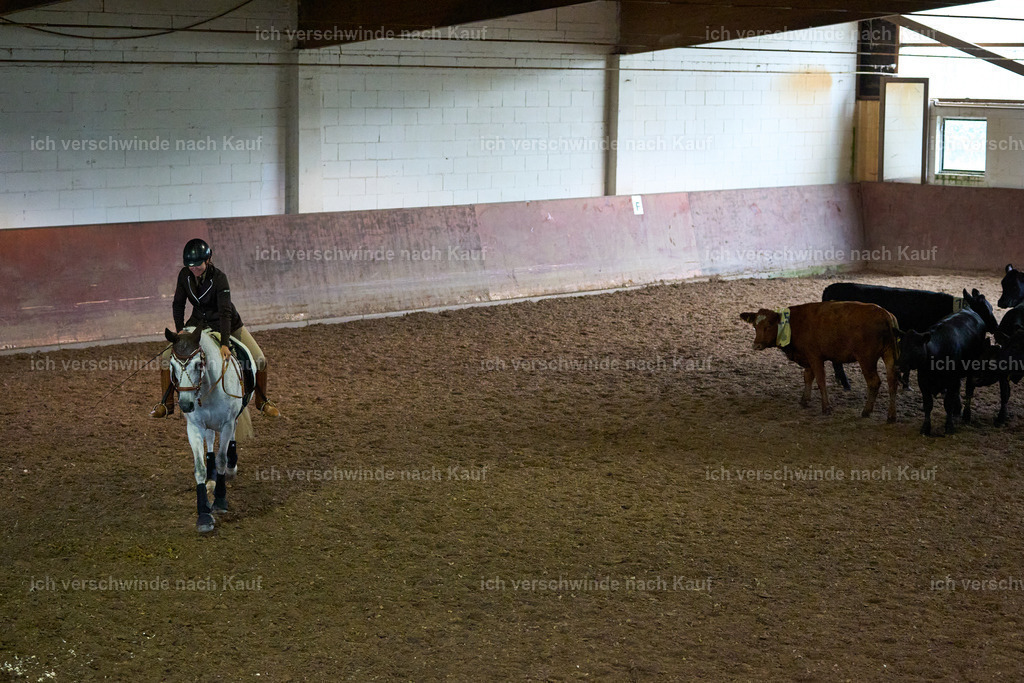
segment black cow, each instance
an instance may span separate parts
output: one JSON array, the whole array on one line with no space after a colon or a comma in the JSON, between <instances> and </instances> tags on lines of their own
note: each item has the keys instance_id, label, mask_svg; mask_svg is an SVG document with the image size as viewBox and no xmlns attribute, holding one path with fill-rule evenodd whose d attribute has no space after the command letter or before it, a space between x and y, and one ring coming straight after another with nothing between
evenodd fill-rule
<instances>
[{"instance_id":1,"label":"black cow","mask_svg":"<svg viewBox=\"0 0 1024 683\"><path fill-rule=\"evenodd\" d=\"M998 383L1000 390L1000 409L994 421L995 426L1001 426L1006 423L1008 416L1007 406L1010 395L1010 382L1017 383L1024 378L1024 305L1018 305L1005 314L995 333L998 344L987 344L981 357L969 366L969 372L966 378L965 398L963 412L963 422L971 422L971 405L975 387L986 386ZM982 295L974 289L972 293L975 301L980 302L991 312L991 307ZM991 321L987 320L987 325L991 331ZM984 317L983 311L976 311Z\"/></svg>"},{"instance_id":2,"label":"black cow","mask_svg":"<svg viewBox=\"0 0 1024 683\"><path fill-rule=\"evenodd\" d=\"M980 358L970 364L966 380L965 395L962 418L964 423L969 423L971 419L971 406L975 388L981 386L987 386L998 383L1000 391L1000 409L994 421L995 426L1002 426L1008 419L1007 403L1010 397L1010 387L1009 383L1010 369L1017 362L1024 362L1024 358L1016 360L1008 348L995 344L987 342Z\"/></svg>"},{"instance_id":3,"label":"black cow","mask_svg":"<svg viewBox=\"0 0 1024 683\"><path fill-rule=\"evenodd\" d=\"M995 333L996 341L1001 344L1007 344L1017 333L1024 332L1024 304L1018 304L1005 313L999 323Z\"/></svg>"},{"instance_id":4,"label":"black cow","mask_svg":"<svg viewBox=\"0 0 1024 683\"><path fill-rule=\"evenodd\" d=\"M823 290L822 301L855 301L877 304L895 316L901 331L924 331L947 316L958 310L958 302L953 295L925 290L919 290L843 282L829 285ZM833 363L835 377L845 390L850 390L850 384L841 363ZM908 386L908 371L902 371L902 385Z\"/></svg>"},{"instance_id":5,"label":"black cow","mask_svg":"<svg viewBox=\"0 0 1024 683\"><path fill-rule=\"evenodd\" d=\"M982 357L988 343L986 337L986 321L973 308L984 308L988 302L976 300L964 290L964 299L971 307L950 315L931 327L925 332L909 331L901 333L900 348L897 364L900 369L916 369L918 373L918 383L923 399L924 421L919 432L925 435L931 435L931 414L933 407L933 397L940 394L944 395L944 406L946 414L945 434L955 433L957 420L961 415L960 385L963 379L968 375L971 364Z\"/></svg>"},{"instance_id":6,"label":"black cow","mask_svg":"<svg viewBox=\"0 0 1024 683\"><path fill-rule=\"evenodd\" d=\"M968 307L980 316L985 324L987 333L997 334L999 325L994 315L993 308L984 295L980 293L978 289L974 288L969 296L965 290L963 290L963 296L964 308Z\"/></svg>"},{"instance_id":7,"label":"black cow","mask_svg":"<svg viewBox=\"0 0 1024 683\"><path fill-rule=\"evenodd\" d=\"M1024 302L1024 272L1016 270L1010 263L1005 267L1005 274L1001 282L1002 293L996 304L1001 308L1009 308L1014 307Z\"/></svg>"}]
</instances>

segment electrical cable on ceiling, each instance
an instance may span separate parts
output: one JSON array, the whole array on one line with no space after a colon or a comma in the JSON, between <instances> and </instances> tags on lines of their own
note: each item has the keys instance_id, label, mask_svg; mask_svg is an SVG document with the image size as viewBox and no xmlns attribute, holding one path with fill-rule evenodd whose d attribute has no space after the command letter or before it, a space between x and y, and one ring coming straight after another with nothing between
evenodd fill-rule
<instances>
[{"instance_id":1,"label":"electrical cable on ceiling","mask_svg":"<svg viewBox=\"0 0 1024 683\"><path fill-rule=\"evenodd\" d=\"M240 9L254 0L243 0L241 3L218 14L183 27L163 29L148 34L127 36L91 36L55 31L38 27L28 23L22 23L11 20L0 16L0 23L58 36L94 40L131 40L147 38L187 31L207 23L214 21ZM81 26L86 29L90 26Z\"/></svg>"}]
</instances>

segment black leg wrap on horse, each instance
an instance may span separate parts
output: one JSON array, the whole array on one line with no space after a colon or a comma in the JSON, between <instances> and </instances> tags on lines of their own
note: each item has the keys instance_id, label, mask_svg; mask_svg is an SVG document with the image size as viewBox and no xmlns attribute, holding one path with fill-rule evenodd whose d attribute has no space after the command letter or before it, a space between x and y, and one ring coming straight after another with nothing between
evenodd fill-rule
<instances>
[{"instance_id":1,"label":"black leg wrap on horse","mask_svg":"<svg viewBox=\"0 0 1024 683\"><path fill-rule=\"evenodd\" d=\"M209 451L206 455L206 460L207 474L206 476L207 480L212 480L216 478L216 463L215 454Z\"/></svg>"},{"instance_id":2,"label":"black leg wrap on horse","mask_svg":"<svg viewBox=\"0 0 1024 683\"><path fill-rule=\"evenodd\" d=\"M211 512L205 484L197 484L196 488L197 498L197 512L199 515L208 514Z\"/></svg>"},{"instance_id":3,"label":"black leg wrap on horse","mask_svg":"<svg viewBox=\"0 0 1024 683\"><path fill-rule=\"evenodd\" d=\"M237 465L237 461L238 457L236 447L236 443L233 439L229 444L227 452L227 464L228 468L233 468Z\"/></svg>"},{"instance_id":4,"label":"black leg wrap on horse","mask_svg":"<svg viewBox=\"0 0 1024 683\"><path fill-rule=\"evenodd\" d=\"M226 475L218 474L216 477L216 483L214 491L215 500L214 504L214 508L220 510L226 510Z\"/></svg>"}]
</instances>

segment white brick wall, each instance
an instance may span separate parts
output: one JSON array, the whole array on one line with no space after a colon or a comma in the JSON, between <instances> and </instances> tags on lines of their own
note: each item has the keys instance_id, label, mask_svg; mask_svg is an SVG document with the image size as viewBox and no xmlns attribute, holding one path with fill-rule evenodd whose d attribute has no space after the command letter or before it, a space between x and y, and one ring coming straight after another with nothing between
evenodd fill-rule
<instances>
[{"instance_id":1,"label":"white brick wall","mask_svg":"<svg viewBox=\"0 0 1024 683\"><path fill-rule=\"evenodd\" d=\"M855 100L856 24L851 24L717 43L707 48L676 49L621 58L617 184L618 194L721 189L848 182L851 178L853 108ZM735 52L733 48L763 47L773 52ZM776 52L787 48L837 53Z\"/></svg>"},{"instance_id":2,"label":"white brick wall","mask_svg":"<svg viewBox=\"0 0 1024 683\"><path fill-rule=\"evenodd\" d=\"M281 55L287 46L258 40L256 25L290 21L271 0L261 0L207 26L237 31L241 34L177 34L133 41L91 41L51 36L16 27L0 26L0 43L27 59L62 59L53 65L0 64L0 228L280 213L284 210L284 173L263 170L280 166L283 159L284 94L280 70L274 67L95 64L68 65L79 60L257 61ZM75 0L36 11L10 15L15 21L84 22L167 26L172 9L178 23L204 18L216 13L202 2L148 3L143 11L135 3L94 0ZM63 29L86 34L90 29ZM97 35L112 35L112 30L97 31Z\"/></svg>"},{"instance_id":3,"label":"white brick wall","mask_svg":"<svg viewBox=\"0 0 1024 683\"><path fill-rule=\"evenodd\" d=\"M322 50L303 56L306 63L353 65L344 69L315 69L321 93L323 184L322 202L305 210L348 210L591 196L603 194L604 157L600 149L585 151L604 136L604 58L614 37L614 3L594 3L459 27L480 40L383 40ZM556 44L526 46L515 42L533 40L564 41ZM594 46L566 45L566 40L596 42ZM378 66L387 59L396 66Z\"/></svg>"},{"instance_id":4,"label":"white brick wall","mask_svg":"<svg viewBox=\"0 0 1024 683\"><path fill-rule=\"evenodd\" d=\"M840 182L850 179L855 55L687 49L621 58L618 130L606 131L606 66L614 35L615 2L596 2L468 26L472 40L383 40L300 53L295 67L286 32L293 27L295 6L285 12L272 0L259 0L209 26L241 33L178 34L125 42L60 39L0 25L0 43L28 59L210 61L220 66L96 64L31 66L0 63L0 227L281 213L285 210L286 149L290 84L298 81L298 167L289 172L300 181L298 204L306 212L594 196L604 194L608 145L619 145L615 175L619 194ZM184 14L198 20L214 12L200 1L147 3L144 11L126 0L72 0L11 18L162 26ZM715 45L855 51L854 30L847 39L833 30L826 36L812 31ZM75 141L128 143L137 139L164 141L171 149L156 151L64 150ZM250 149L224 149L228 137ZM785 73L747 73L766 69Z\"/></svg>"}]
</instances>

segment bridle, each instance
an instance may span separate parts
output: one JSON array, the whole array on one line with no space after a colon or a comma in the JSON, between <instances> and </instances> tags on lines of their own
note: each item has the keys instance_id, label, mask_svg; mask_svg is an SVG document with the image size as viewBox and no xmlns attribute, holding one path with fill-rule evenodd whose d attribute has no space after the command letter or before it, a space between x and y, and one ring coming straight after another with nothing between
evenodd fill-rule
<instances>
[{"instance_id":1,"label":"bridle","mask_svg":"<svg viewBox=\"0 0 1024 683\"><path fill-rule=\"evenodd\" d=\"M199 377L193 386L183 386L179 378L177 389L180 392L195 391L201 389L206 365L206 357L200 344L192 353L187 356L182 356L172 346L172 356L181 365L181 371L179 374L192 381L188 368L196 354L199 354Z\"/></svg>"},{"instance_id":2,"label":"bridle","mask_svg":"<svg viewBox=\"0 0 1024 683\"><path fill-rule=\"evenodd\" d=\"M207 364L207 360L201 344L187 356L180 355L172 346L172 356L181 366L181 374L190 381L193 381L188 369L193 358L199 354L199 377L192 386L183 386L179 383L176 389L180 392L198 391L202 389L203 380ZM231 394L224 383L228 364L231 356L223 359L221 375L218 381L212 384L208 390L196 399L197 406L202 407L202 400L206 397L220 384L225 394L233 398L242 398L242 395ZM237 375L240 387L244 387L239 366L237 361L233 366Z\"/></svg>"}]
</instances>

